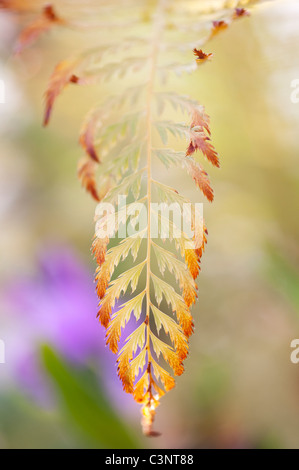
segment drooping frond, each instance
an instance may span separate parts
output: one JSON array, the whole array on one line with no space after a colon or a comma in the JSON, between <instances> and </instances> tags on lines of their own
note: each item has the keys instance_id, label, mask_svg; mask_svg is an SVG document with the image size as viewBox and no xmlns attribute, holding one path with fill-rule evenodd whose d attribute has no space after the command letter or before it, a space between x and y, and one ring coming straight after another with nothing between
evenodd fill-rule
<instances>
[{"instance_id":1,"label":"drooping frond","mask_svg":"<svg viewBox=\"0 0 299 470\"><path fill-rule=\"evenodd\" d=\"M66 58L55 67L46 90L44 124L48 125L56 101L65 88L100 84L103 96L114 90L113 94L98 104L92 103L92 108L83 121L79 139L83 154L78 167L78 175L83 187L97 201L101 201L96 210L96 231L92 246L92 250L97 263L96 282L99 304L98 319L106 330L106 343L113 353L118 354L117 369L124 390L142 405L142 426L146 435L155 435L152 425L160 398L175 386L174 376L182 375L189 349L188 340L194 329L194 321L190 310L197 297L196 280L200 270L200 263L207 240L207 230L200 210L173 188L153 179L154 162L158 160L167 168L175 166L186 171L207 200L212 203L214 194L208 175L203 167L204 161L218 168L221 162L211 139L210 119L203 105L184 94L178 94L168 89L167 80L172 76L184 77L184 73L195 73L214 59L211 40L218 35L226 33L234 22L249 15L247 8L261 2L250 0L143 0L112 0L108 3L91 0L87 2L54 1L46 6L40 0L0 0L0 8L14 12L25 12L31 19L19 37L16 49L18 53L45 34L63 28L82 32L87 38L88 32L98 32L98 42ZM176 146L187 146L186 152L172 149L169 142ZM182 118L180 123L173 120L173 111ZM132 25L137 25L136 35L132 35ZM177 41L174 31L179 32Z\"/></svg>"}]
</instances>

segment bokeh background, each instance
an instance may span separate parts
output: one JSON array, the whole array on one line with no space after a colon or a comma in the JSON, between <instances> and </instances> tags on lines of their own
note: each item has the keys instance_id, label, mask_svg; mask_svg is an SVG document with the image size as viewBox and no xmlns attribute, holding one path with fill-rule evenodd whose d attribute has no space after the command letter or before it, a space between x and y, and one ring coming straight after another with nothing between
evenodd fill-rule
<instances>
[{"instance_id":1,"label":"bokeh background","mask_svg":"<svg viewBox=\"0 0 299 470\"><path fill-rule=\"evenodd\" d=\"M12 57L12 47L19 29L18 21L11 15L0 13L0 77L6 83L6 104L0 104L0 225L1 266L0 277L0 338L5 342L6 364L0 364L0 448L299 448L299 365L290 362L291 340L299 337L299 188L298 143L299 105L291 102L291 81L299 78L299 6L297 1L284 0L256 10L251 18L239 21L208 45L215 59L192 75L170 81L169 87L191 95L205 105L211 117L214 143L221 156L221 170L208 168L216 196L213 205L205 204L204 209L209 236L199 281L199 301L193 309L196 325L185 374L177 380L177 387L165 397L157 413L156 427L163 435L153 439L141 437L139 423L139 407L124 393L116 375L115 358L104 346L104 334L95 317L97 302L93 281L94 263L89 249L93 233L94 204L81 188L76 177L77 161L80 155L77 137L82 118L95 100L101 98L101 88L94 88L68 89L58 101L51 126L46 130L41 127L44 89L53 67L74 45L69 34L52 33L19 57ZM193 200L199 197L186 175L175 169L164 174L177 187Z\"/></svg>"}]
</instances>

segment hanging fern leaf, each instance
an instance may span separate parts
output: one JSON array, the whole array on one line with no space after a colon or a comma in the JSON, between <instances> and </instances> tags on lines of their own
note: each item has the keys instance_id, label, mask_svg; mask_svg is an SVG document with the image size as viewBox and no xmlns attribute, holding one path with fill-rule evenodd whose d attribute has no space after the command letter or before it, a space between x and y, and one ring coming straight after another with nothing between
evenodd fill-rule
<instances>
[{"instance_id":1,"label":"hanging fern leaf","mask_svg":"<svg viewBox=\"0 0 299 470\"><path fill-rule=\"evenodd\" d=\"M54 70L47 87L44 124L48 125L56 99L69 84L84 85L100 83L102 87L112 84L117 93L93 107L84 120L80 134L80 144L85 155L79 162L78 175L82 185L96 201L103 201L96 209L96 231L92 246L93 253L97 263L96 278L99 305L98 318L106 331L106 342L112 352L118 354L117 368L124 390L142 405L142 424L145 435L156 435L152 428L157 406L162 396L175 386L174 376L182 375L189 348L188 340L194 329L194 322L190 309L197 297L197 286L195 282L200 270L200 263L207 240L207 230L201 214L191 205L188 199L171 187L153 179L151 171L157 158L168 168L174 166L186 171L209 202L213 201L214 195L208 175L202 165L203 156L215 167L219 167L220 161L211 139L210 119L203 106L190 97L162 88L172 74L195 73L204 63L207 67L214 54L206 46L207 42L227 30L234 21L249 16L247 8L261 2L250 0L189 1L149 0L112 0L108 9L105 2L78 2L74 5L61 0L58 12L52 5L41 7L39 1L0 0L0 7L16 12L29 12L34 17L20 35L17 48L19 52L54 27L82 31L87 36L89 30L98 31L98 43L60 62ZM179 211L188 206L184 218L191 226L189 233L169 216L169 206ZM167 147L169 138L179 145L189 144L185 152ZM104 37L108 30L118 31L116 36L108 44ZM182 122L173 122L171 109L182 114ZM131 37L132 24L138 24L138 37ZM173 31L181 31L180 42L176 42ZM152 234L157 229L161 235L154 242ZM171 63L170 54L176 52L176 61ZM122 240L117 244L111 240L117 236ZM127 335L128 323L131 331ZM161 144L155 146L158 138ZM131 264L128 270L126 260ZM113 19L109 16L113 10Z\"/></svg>"}]
</instances>

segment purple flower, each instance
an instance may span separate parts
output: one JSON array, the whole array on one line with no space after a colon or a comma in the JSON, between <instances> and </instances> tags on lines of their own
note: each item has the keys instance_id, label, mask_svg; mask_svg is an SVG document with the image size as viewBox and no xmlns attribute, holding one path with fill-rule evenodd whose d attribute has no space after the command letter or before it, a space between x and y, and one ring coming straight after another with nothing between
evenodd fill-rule
<instances>
[{"instance_id":1,"label":"purple flower","mask_svg":"<svg viewBox=\"0 0 299 470\"><path fill-rule=\"evenodd\" d=\"M39 256L35 274L25 279L18 279L7 286L1 300L5 307L0 309L4 312L0 337L5 340L6 352L6 360L5 369L0 370L0 387L17 382L22 391L28 392L41 403L46 404L52 401L51 388L40 363L39 352L39 345L46 343L52 346L65 358L76 365L94 365L101 375L102 381L115 406L126 413L138 412L138 407L134 406L132 398L124 393L116 372L116 357L105 345L105 332L96 317L98 301L93 280L93 272L67 247L46 247Z\"/></svg>"},{"instance_id":2,"label":"purple flower","mask_svg":"<svg viewBox=\"0 0 299 470\"><path fill-rule=\"evenodd\" d=\"M93 280L93 275L69 248L47 246L39 256L35 274L24 279L20 278L7 286L2 297L5 303L1 336L5 340L6 350L6 363L5 367L9 376L21 380L22 384L37 391L41 376L38 365L38 346L43 343L50 344L67 359L72 362L82 364L87 363L92 359L102 356L109 352L105 350L104 333L96 318L97 302Z\"/></svg>"},{"instance_id":3,"label":"purple flower","mask_svg":"<svg viewBox=\"0 0 299 470\"><path fill-rule=\"evenodd\" d=\"M11 309L17 328L21 337L25 331L27 336L41 343L47 342L51 344L68 359L77 363L83 363L103 351L104 333L96 320L97 302L92 274L69 249L49 247L45 249L39 258L36 275L23 280L19 280L8 288L5 296Z\"/></svg>"}]
</instances>

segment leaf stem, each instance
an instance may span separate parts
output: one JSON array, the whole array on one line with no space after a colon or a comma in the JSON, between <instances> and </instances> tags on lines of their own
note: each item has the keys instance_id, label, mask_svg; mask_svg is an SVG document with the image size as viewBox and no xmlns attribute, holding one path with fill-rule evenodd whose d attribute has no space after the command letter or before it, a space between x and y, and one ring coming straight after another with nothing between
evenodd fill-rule
<instances>
[{"instance_id":1,"label":"leaf stem","mask_svg":"<svg viewBox=\"0 0 299 470\"><path fill-rule=\"evenodd\" d=\"M156 73L159 50L159 46L164 27L164 13L167 0L159 0L157 5L156 16L153 28L154 35L153 36L152 51L150 59L150 74L147 91L146 118L146 125L147 145L146 149L147 159L147 195L148 201L147 254L147 268L146 291L146 300L147 298L145 323L147 328L146 335L146 347L148 355L148 360L147 371L149 380L148 395L149 397L147 407L151 410L152 401L153 397L152 392L152 388L151 365L152 359L150 347L150 290L151 268L151 200L152 170L151 166L152 148L152 103L153 99ZM151 433L151 429L152 419L150 419L146 433Z\"/></svg>"}]
</instances>

